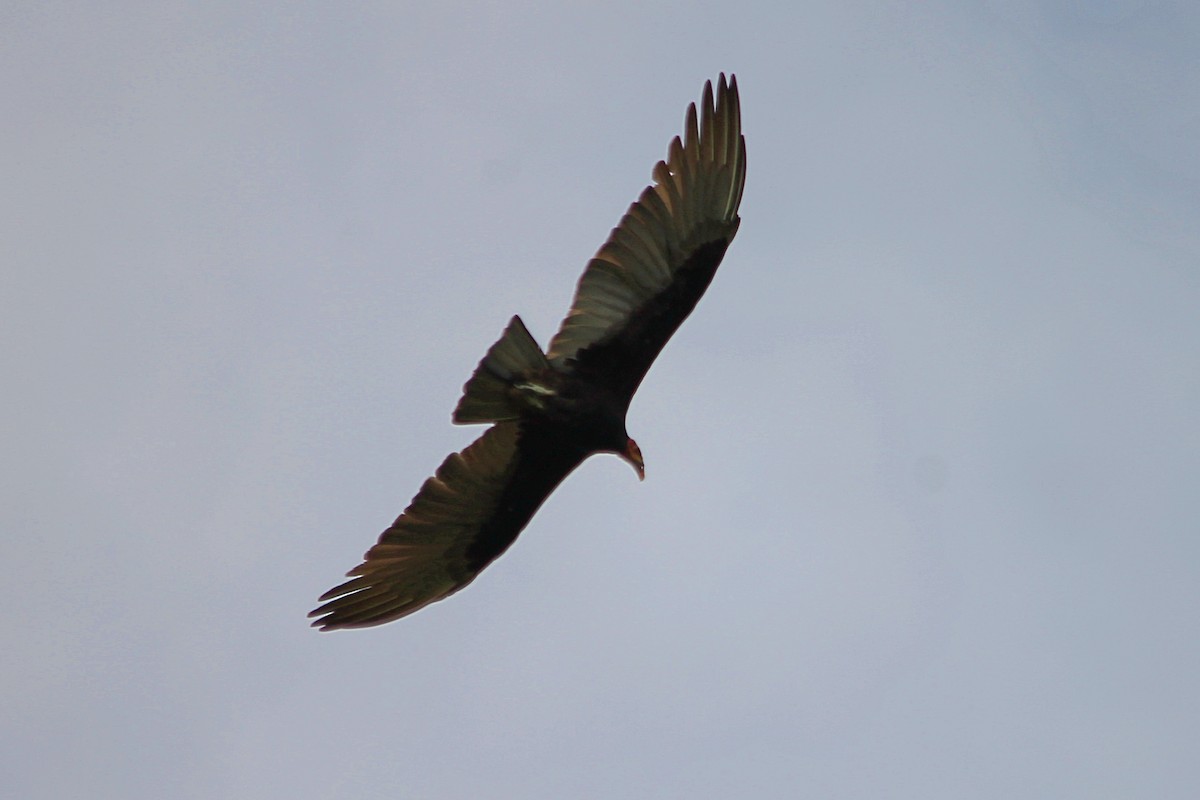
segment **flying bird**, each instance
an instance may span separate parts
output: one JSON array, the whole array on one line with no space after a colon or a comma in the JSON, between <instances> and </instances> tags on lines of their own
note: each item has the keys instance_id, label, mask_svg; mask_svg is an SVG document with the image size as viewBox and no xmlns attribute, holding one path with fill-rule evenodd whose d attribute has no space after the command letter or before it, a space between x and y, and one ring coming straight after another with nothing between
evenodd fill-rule
<instances>
[{"instance_id":1,"label":"flying bird","mask_svg":"<svg viewBox=\"0 0 1200 800\"><path fill-rule=\"evenodd\" d=\"M626 431L625 417L631 399L662 347L699 303L738 228L746 161L736 77L720 75L715 95L710 81L705 84L699 111L694 103L687 108L684 137L670 142L667 159L653 167L654 184L643 190L583 272L567 316L544 353L516 315L467 381L451 420L456 424L491 424L473 444L447 458L344 582L320 597L312 625L324 630L373 626L402 618L465 587L488 565L506 551L552 491L590 455L611 452L628 461L644 480L644 463L640 449Z\"/></svg>"}]
</instances>

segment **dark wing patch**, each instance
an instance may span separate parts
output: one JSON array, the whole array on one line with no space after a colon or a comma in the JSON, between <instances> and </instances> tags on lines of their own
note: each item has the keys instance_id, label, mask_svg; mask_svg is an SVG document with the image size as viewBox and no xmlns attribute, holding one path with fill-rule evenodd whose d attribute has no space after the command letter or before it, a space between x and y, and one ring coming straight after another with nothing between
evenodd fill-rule
<instances>
[{"instance_id":1,"label":"dark wing patch","mask_svg":"<svg viewBox=\"0 0 1200 800\"><path fill-rule=\"evenodd\" d=\"M740 125L740 111L736 78L727 83L721 74L714 103L711 81L705 84L699 120L695 104L688 107L684 142L677 137L670 144L667 162L659 162L652 173L656 184L645 189L583 272L569 313L552 341L547 355L551 363L560 368L584 349L619 335L633 317L665 292L684 302L672 327L646 360L646 367L700 298L669 291L687 265L694 263L700 252L714 253L714 243L720 243L717 263L736 230L745 174L745 148ZM662 321L671 322L669 312ZM709 284L705 279L699 293Z\"/></svg>"},{"instance_id":2,"label":"dark wing patch","mask_svg":"<svg viewBox=\"0 0 1200 800\"><path fill-rule=\"evenodd\" d=\"M467 553L472 550L481 531L489 526L518 466L518 423L501 423L492 427L462 452L451 454L422 487L410 505L366 554L363 562L348 573L349 580L320 596L324 604L310 613L314 627L326 630L377 625L403 617L468 585L486 565Z\"/></svg>"}]
</instances>

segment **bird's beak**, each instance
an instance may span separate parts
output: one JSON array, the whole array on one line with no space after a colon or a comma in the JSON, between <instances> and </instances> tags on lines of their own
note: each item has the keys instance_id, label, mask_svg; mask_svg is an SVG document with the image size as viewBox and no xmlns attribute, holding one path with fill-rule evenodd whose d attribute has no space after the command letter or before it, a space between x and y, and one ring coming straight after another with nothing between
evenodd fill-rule
<instances>
[{"instance_id":1,"label":"bird's beak","mask_svg":"<svg viewBox=\"0 0 1200 800\"><path fill-rule=\"evenodd\" d=\"M626 448L622 455L634 468L639 476L639 480L644 480L645 476L644 461L639 446L632 438L628 438Z\"/></svg>"}]
</instances>

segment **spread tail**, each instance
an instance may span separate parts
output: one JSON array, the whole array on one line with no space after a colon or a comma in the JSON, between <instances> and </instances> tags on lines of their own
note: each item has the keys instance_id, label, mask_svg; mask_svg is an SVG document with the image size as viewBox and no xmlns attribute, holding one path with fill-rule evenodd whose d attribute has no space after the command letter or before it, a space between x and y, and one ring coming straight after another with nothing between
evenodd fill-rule
<instances>
[{"instance_id":1,"label":"spread tail","mask_svg":"<svg viewBox=\"0 0 1200 800\"><path fill-rule=\"evenodd\" d=\"M464 386L464 393L453 414L453 422L460 424L487 423L518 419L523 405L519 391L514 390L514 384L526 381L549 368L545 355L528 331L519 316L514 316L497 342L489 349L472 376Z\"/></svg>"}]
</instances>

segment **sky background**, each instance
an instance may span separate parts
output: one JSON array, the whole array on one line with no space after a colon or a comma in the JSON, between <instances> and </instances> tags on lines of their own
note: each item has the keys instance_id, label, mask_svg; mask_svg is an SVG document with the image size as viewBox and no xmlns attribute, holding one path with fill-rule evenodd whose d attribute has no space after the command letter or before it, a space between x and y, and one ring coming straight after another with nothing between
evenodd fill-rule
<instances>
[{"instance_id":1,"label":"sky background","mask_svg":"<svg viewBox=\"0 0 1200 800\"><path fill-rule=\"evenodd\" d=\"M104 4L10 3L0 15L0 370L4 374L0 520L0 793L12 798L1195 798L1200 792L1200 90L1200 7L1191 2L837 2L795 3ZM646 483L613 456L589 460L553 496L513 548L464 592L387 627L331 634L310 631L304 616L389 524L442 459L480 432L448 423L463 383L514 312L544 345L565 313L582 267L648 179L704 83L722 71L738 74L749 163L740 232L709 292L648 375L627 420L647 459Z\"/></svg>"}]
</instances>

